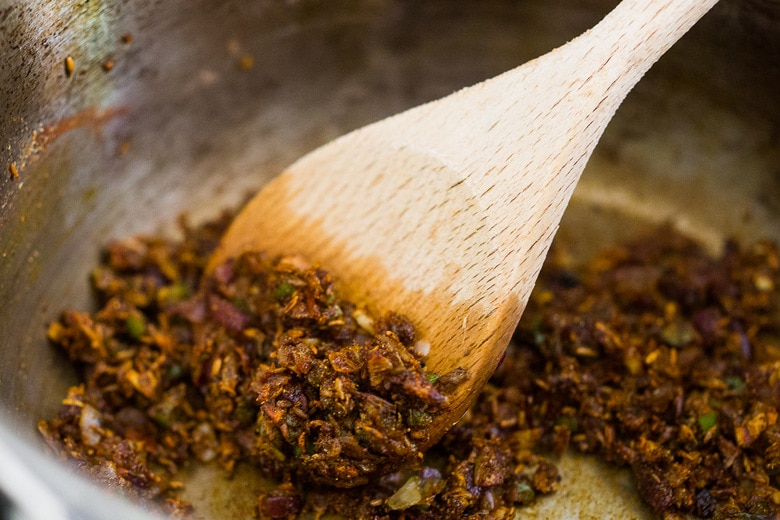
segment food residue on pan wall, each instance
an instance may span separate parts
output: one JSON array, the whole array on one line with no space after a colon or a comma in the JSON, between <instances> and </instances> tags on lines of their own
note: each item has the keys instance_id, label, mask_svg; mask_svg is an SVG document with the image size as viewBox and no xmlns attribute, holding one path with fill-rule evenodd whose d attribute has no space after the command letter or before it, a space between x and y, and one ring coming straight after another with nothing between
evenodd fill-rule
<instances>
[{"instance_id":1,"label":"food residue on pan wall","mask_svg":"<svg viewBox=\"0 0 780 520\"><path fill-rule=\"evenodd\" d=\"M71 131L82 128L87 128L96 133L101 132L104 125L115 118L127 114L130 110L126 107L117 107L106 109L99 109L95 107L91 107L48 125L42 125L37 129L32 131L26 143L22 147L16 160L10 164L9 169L14 179L18 178L19 174L28 166L36 161L45 150L49 146L62 136Z\"/></svg>"}]
</instances>

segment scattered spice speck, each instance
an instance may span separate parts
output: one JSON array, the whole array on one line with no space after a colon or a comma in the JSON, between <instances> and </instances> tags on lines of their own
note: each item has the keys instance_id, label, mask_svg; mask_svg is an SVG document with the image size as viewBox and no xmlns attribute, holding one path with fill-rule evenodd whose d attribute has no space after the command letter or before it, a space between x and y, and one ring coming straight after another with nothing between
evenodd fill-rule
<instances>
[{"instance_id":1,"label":"scattered spice speck","mask_svg":"<svg viewBox=\"0 0 780 520\"><path fill-rule=\"evenodd\" d=\"M254 66L254 58L250 55L246 54L241 57L239 64L240 69L246 71L251 70Z\"/></svg>"},{"instance_id":2,"label":"scattered spice speck","mask_svg":"<svg viewBox=\"0 0 780 520\"><path fill-rule=\"evenodd\" d=\"M64 65L65 72L67 77L71 77L73 75L75 68L75 62L72 56L71 57L70 55L65 58Z\"/></svg>"}]
</instances>

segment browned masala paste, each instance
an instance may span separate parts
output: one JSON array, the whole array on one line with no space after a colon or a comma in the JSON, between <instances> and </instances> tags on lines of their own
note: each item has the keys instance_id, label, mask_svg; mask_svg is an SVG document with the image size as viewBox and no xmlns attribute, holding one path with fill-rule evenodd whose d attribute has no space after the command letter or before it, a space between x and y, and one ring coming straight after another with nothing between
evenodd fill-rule
<instances>
[{"instance_id":1,"label":"browned masala paste","mask_svg":"<svg viewBox=\"0 0 780 520\"><path fill-rule=\"evenodd\" d=\"M230 473L239 462L280 480L278 488L257 498L260 518L292 518L338 512L349 519L511 518L516 508L560 487L555 461L568 447L598 454L633 471L639 493L657 514L690 513L707 518L776 518L780 513L780 357L778 297L780 262L776 248L766 242L744 250L729 241L721 257L713 260L692 242L666 228L630 244L608 250L575 273L550 256L506 359L466 416L425 457L418 450L433 416L446 405L446 394L466 377L462 370L443 375L425 372L424 359L415 354L415 330L407 318L391 312L377 317L364 308L340 298L328 273L297 258L269 258L250 252L204 275L205 264L230 220L228 216L195 229L183 225L184 239L134 238L112 243L92 276L100 310L92 314L68 310L49 330L49 337L83 370L83 383L71 388L56 419L39 423L41 432L54 450L95 477L179 517L192 515L191 507L177 498L176 472L189 463L214 461Z\"/></svg>"}]
</instances>

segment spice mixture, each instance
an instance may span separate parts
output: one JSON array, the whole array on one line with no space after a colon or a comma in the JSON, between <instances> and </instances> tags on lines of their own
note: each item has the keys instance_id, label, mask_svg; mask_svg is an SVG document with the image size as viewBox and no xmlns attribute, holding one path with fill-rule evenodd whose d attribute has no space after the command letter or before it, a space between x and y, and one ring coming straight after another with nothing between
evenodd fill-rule
<instances>
[{"instance_id":1,"label":"spice mixture","mask_svg":"<svg viewBox=\"0 0 780 520\"><path fill-rule=\"evenodd\" d=\"M717 261L670 229L606 252L575 273L551 254L506 359L466 416L425 457L416 450L434 413L446 406L446 392L468 376L460 370L440 375L425 372L423 359L416 354L414 328L405 317L391 313L378 317L338 296L327 273L296 258L267 258L259 253L247 254L204 275L204 266L231 217L194 228L183 225L184 239L178 242L156 238L132 238L109 245L104 263L92 273L100 309L93 314L67 310L48 334L83 370L85 382L70 389L57 418L39 424L51 448L96 477L180 517L198 514L177 498L177 470L188 463L217 461L228 473L238 464L250 464L281 482L277 488L258 497L257 514L264 519L335 513L351 519L513 518L514 509L562 486L554 460L568 448L597 453L633 471L639 492L657 514L690 513L707 518L776 518L780 513L780 359L778 293L780 262L776 248L766 242L745 250L730 242Z\"/></svg>"},{"instance_id":2,"label":"spice mixture","mask_svg":"<svg viewBox=\"0 0 780 520\"><path fill-rule=\"evenodd\" d=\"M550 261L516 338L528 348L517 351L515 374L545 374L527 381L521 392L533 396L533 405L523 411L542 432L542 442L558 453L570 445L583 452L594 452L633 471L639 493L657 514L687 513L706 518L770 519L780 517L780 301L780 257L775 245L764 242L743 250L735 241L726 242L721 258L711 259L695 243L664 227L652 235L607 252L592 260L581 273L574 273Z\"/></svg>"}]
</instances>

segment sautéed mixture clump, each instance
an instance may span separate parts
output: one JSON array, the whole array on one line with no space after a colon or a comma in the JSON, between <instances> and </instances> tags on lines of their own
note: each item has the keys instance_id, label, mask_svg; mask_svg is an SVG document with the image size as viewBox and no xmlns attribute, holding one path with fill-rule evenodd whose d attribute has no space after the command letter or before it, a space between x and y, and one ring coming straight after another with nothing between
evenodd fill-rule
<instances>
[{"instance_id":1,"label":"saut\u00e9ed mixture clump","mask_svg":"<svg viewBox=\"0 0 780 520\"><path fill-rule=\"evenodd\" d=\"M256 514L261 518L294 518L338 513L346 518L397 519L512 518L516 509L564 486L554 461L568 449L596 454L633 472L639 494L658 515L687 513L706 518L775 518L780 512L780 313L778 307L780 260L776 247L767 241L748 248L728 241L720 258L712 258L695 243L667 227L632 242L607 250L579 269L570 268L552 251L505 360L470 410L437 445L424 454L419 450L433 416L447 406L447 393L469 379L464 369L437 375L426 370L414 325L399 313L374 314L362 305L341 298L329 273L299 257L270 258L260 252L247 253L206 273L205 265L232 218L228 214L196 228L182 222L183 238L135 237L112 243L91 276L99 310L90 313L67 309L48 329L49 338L80 370L83 380L69 390L57 417L38 425L51 449L99 481L179 518L198 514L180 496L183 484L176 479L184 466L216 462L229 476L238 464L248 464L279 483L272 491L258 492Z\"/></svg>"}]
</instances>

